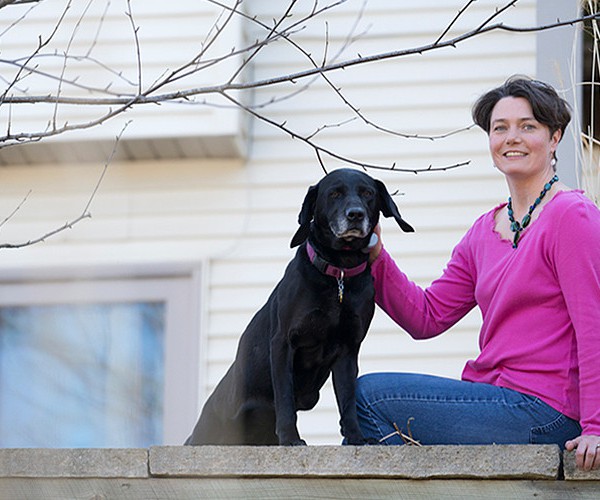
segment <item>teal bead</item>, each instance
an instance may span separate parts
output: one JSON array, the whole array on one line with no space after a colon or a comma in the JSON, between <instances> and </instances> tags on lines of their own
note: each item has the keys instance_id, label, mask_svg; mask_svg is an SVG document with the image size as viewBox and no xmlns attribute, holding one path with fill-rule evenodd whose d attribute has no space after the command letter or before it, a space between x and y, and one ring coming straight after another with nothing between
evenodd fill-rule
<instances>
[{"instance_id":1,"label":"teal bead","mask_svg":"<svg viewBox=\"0 0 600 500\"><path fill-rule=\"evenodd\" d=\"M518 240L519 240L520 232L516 232L513 241L513 248L517 248Z\"/></svg>"},{"instance_id":2,"label":"teal bead","mask_svg":"<svg viewBox=\"0 0 600 500\"><path fill-rule=\"evenodd\" d=\"M525 215L522 221L521 226L524 228L528 226L531 221L531 214L529 213Z\"/></svg>"}]
</instances>

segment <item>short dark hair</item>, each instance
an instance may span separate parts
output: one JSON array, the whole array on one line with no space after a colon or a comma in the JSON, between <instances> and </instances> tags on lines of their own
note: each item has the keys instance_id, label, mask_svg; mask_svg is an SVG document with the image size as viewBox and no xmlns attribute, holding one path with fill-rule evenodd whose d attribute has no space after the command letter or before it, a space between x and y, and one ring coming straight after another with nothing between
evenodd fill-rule
<instances>
[{"instance_id":1,"label":"short dark hair","mask_svg":"<svg viewBox=\"0 0 600 500\"><path fill-rule=\"evenodd\" d=\"M525 98L531 106L535 119L549 128L551 135L560 129L562 138L571 118L570 108L568 103L558 95L555 89L549 84L520 75L516 75L509 78L504 84L485 93L474 103L472 110L472 116L475 123L489 134L490 130L490 122L493 109L500 99L507 97L518 97Z\"/></svg>"}]
</instances>

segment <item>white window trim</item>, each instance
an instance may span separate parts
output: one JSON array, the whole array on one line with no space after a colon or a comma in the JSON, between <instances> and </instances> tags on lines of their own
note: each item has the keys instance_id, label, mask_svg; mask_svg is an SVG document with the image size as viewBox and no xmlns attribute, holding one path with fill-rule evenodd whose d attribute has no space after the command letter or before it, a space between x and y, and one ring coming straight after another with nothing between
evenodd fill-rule
<instances>
[{"instance_id":1,"label":"white window trim","mask_svg":"<svg viewBox=\"0 0 600 500\"><path fill-rule=\"evenodd\" d=\"M144 266L135 270L114 268L90 271L85 271L85 278L80 278L83 272L72 269L59 274L54 272L42 273L43 278L35 279L30 276L25 280L5 282L0 281L0 306L70 304L161 300L166 303L165 374L163 401L163 445L181 445L190 433L197 418L199 393L200 357L200 300L201 278L200 266L193 266L184 272L180 269L168 271L170 266L155 267L151 270Z\"/></svg>"}]
</instances>

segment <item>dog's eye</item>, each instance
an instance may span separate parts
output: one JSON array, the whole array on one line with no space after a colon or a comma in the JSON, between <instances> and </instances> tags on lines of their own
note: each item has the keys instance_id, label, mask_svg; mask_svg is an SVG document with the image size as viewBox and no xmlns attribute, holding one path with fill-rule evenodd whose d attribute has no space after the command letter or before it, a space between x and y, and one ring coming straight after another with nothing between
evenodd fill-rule
<instances>
[{"instance_id":1,"label":"dog's eye","mask_svg":"<svg viewBox=\"0 0 600 500\"><path fill-rule=\"evenodd\" d=\"M342 195L342 193L338 190L334 190L330 192L330 196L332 199L336 199L341 197Z\"/></svg>"},{"instance_id":2,"label":"dog's eye","mask_svg":"<svg viewBox=\"0 0 600 500\"><path fill-rule=\"evenodd\" d=\"M361 196L366 199L370 199L374 196L374 192L370 190L364 190L363 192L362 190Z\"/></svg>"}]
</instances>

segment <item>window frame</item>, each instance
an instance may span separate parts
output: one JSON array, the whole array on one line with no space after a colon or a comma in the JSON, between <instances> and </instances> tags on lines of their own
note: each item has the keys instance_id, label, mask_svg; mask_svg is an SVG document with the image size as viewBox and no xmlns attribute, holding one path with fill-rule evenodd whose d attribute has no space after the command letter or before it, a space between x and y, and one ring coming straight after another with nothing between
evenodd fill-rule
<instances>
[{"instance_id":1,"label":"window frame","mask_svg":"<svg viewBox=\"0 0 600 500\"><path fill-rule=\"evenodd\" d=\"M201 276L199 265L185 271L164 269L158 272L156 268L151 271L146 267L132 271L130 267L123 269L96 269L92 272L70 271L53 276L48 275L8 281L0 281L0 307L119 302L165 301L165 344L163 410L163 434L162 445L181 445L191 431L197 417L199 393L200 357L200 292Z\"/></svg>"}]
</instances>

